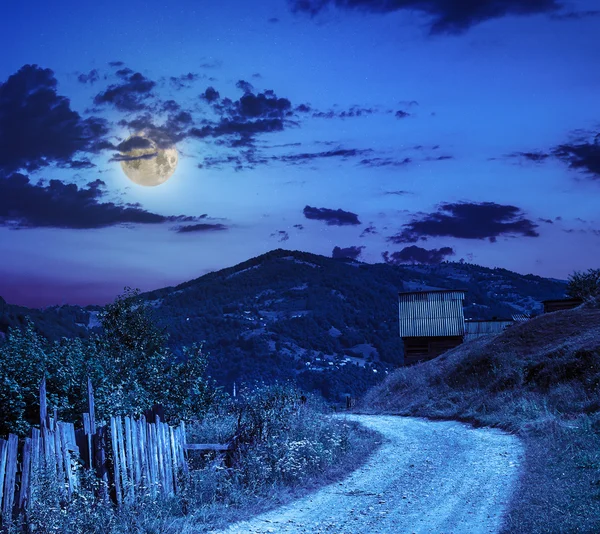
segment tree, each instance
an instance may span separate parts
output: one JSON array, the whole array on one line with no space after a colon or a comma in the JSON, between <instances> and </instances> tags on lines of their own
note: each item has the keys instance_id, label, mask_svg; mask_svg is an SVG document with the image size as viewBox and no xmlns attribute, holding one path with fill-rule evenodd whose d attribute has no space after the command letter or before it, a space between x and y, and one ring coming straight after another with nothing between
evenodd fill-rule
<instances>
[{"instance_id":1,"label":"tree","mask_svg":"<svg viewBox=\"0 0 600 534\"><path fill-rule=\"evenodd\" d=\"M149 306L141 301L137 291L126 289L126 294L119 297L99 314L103 328L103 333L93 335L87 339L65 338L52 342L40 335L28 318L24 327L10 329L7 341L0 346L0 436L12 432L24 436L31 426L39 423L39 387L42 377L46 377L49 409L57 408L62 421L78 421L85 410L86 388L88 376L95 388L96 418L100 421L112 415L137 415L157 404L164 405L166 418L174 421L198 417L222 393L206 380L207 358L200 346L183 347L180 357L175 357L166 344L168 337L164 330L155 325Z\"/></svg>"},{"instance_id":2,"label":"tree","mask_svg":"<svg viewBox=\"0 0 600 534\"><path fill-rule=\"evenodd\" d=\"M588 269L588 272L582 272L576 271L571 275L569 276L567 290L566 289L567 295L573 298L579 298L585 300L600 296L600 269Z\"/></svg>"}]
</instances>

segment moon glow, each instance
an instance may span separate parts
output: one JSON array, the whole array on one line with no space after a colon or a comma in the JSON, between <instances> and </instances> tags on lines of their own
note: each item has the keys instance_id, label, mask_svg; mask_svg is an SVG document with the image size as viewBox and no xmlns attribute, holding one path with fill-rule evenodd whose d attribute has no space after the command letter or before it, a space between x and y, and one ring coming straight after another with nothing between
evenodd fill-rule
<instances>
[{"instance_id":1,"label":"moon glow","mask_svg":"<svg viewBox=\"0 0 600 534\"><path fill-rule=\"evenodd\" d=\"M176 169L178 162L178 153L173 143L164 143L164 136L161 136L160 145L156 141L151 133L143 131L130 136L123 144L127 148L121 151L120 163L124 173L131 181L139 185L151 187L163 184L172 176Z\"/></svg>"}]
</instances>

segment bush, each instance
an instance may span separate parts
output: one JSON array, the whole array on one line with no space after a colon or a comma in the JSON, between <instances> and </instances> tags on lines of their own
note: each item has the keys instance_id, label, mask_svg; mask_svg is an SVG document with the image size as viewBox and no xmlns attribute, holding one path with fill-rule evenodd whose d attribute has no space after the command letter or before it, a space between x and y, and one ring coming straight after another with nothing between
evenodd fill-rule
<instances>
[{"instance_id":1,"label":"bush","mask_svg":"<svg viewBox=\"0 0 600 534\"><path fill-rule=\"evenodd\" d=\"M588 272L580 272L576 271L568 278L567 295L573 298L579 298L583 300L593 299L600 296L600 269L588 269Z\"/></svg>"}]
</instances>

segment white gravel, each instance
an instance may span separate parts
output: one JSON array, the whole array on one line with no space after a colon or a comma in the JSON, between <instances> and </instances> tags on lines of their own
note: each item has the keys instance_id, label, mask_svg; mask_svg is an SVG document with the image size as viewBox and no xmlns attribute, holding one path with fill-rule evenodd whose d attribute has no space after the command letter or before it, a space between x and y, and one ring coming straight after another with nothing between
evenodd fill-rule
<instances>
[{"instance_id":1,"label":"white gravel","mask_svg":"<svg viewBox=\"0 0 600 534\"><path fill-rule=\"evenodd\" d=\"M516 437L494 429L475 429L457 422L433 422L421 419L390 416L350 415L346 417L379 432L384 440L382 445L363 466L341 482L327 486L315 493L247 521L237 523L220 532L229 534L298 533L367 534L408 534L412 533L455 534L497 533L515 485L523 452L522 445Z\"/></svg>"}]
</instances>

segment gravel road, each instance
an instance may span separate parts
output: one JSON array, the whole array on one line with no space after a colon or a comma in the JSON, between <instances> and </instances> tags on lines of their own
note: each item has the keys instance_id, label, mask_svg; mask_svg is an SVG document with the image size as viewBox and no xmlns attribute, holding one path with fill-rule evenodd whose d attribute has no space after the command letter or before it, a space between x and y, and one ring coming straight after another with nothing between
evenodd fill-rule
<instances>
[{"instance_id":1,"label":"gravel road","mask_svg":"<svg viewBox=\"0 0 600 534\"><path fill-rule=\"evenodd\" d=\"M474 534L499 532L502 518L516 482L523 451L520 441L515 437L494 429L475 429L457 422L433 422L420 419L390 416L347 415L347 417L379 432L384 438L382 445L364 465L341 482L327 486L315 493L249 520L234 524L222 533L230 534L298 533L365 534L425 534Z\"/></svg>"}]
</instances>

